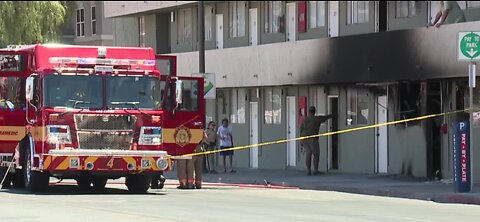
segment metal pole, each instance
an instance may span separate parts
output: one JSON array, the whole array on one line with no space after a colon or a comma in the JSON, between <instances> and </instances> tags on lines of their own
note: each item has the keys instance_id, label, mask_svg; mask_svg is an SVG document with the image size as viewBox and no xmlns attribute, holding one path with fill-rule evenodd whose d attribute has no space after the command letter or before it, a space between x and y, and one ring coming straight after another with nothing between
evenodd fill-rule
<instances>
[{"instance_id":1,"label":"metal pole","mask_svg":"<svg viewBox=\"0 0 480 222\"><path fill-rule=\"evenodd\" d=\"M470 170L471 188L471 192L474 192L474 164L473 166L474 160L473 162L474 158L473 150L474 152L473 144L474 146L473 139L473 115L474 111L473 106L474 108L473 99L473 89L476 85L476 65L474 62L470 62L469 65L469 82L470 80L469 89L469 101L470 113L469 117L470 123L470 132L469 136L470 138Z\"/></svg>"},{"instance_id":2,"label":"metal pole","mask_svg":"<svg viewBox=\"0 0 480 222\"><path fill-rule=\"evenodd\" d=\"M198 40L199 60L199 73L205 73L205 29L204 8L204 2L202 1L198 1Z\"/></svg>"},{"instance_id":3,"label":"metal pole","mask_svg":"<svg viewBox=\"0 0 480 222\"><path fill-rule=\"evenodd\" d=\"M204 2L202 1L198 1L198 14L197 12L198 17L197 21L198 27L198 41L199 61L199 73L204 74L205 72L205 25L204 6ZM205 99L204 102L204 109L203 107L204 115L204 129L206 129L206 114L207 110L206 107L207 103ZM204 155L204 156L207 161L207 165L202 166L202 172L206 166L207 170L208 172L208 159L207 155Z\"/></svg>"}]
</instances>

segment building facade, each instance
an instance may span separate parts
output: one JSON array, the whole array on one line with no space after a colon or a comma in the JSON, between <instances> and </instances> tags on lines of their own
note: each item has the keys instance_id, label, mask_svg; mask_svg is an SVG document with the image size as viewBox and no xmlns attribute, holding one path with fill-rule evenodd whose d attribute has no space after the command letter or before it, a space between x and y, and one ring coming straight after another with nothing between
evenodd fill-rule
<instances>
[{"instance_id":1,"label":"building facade","mask_svg":"<svg viewBox=\"0 0 480 222\"><path fill-rule=\"evenodd\" d=\"M113 19L104 17L104 1L75 1L70 4L71 10L70 16L68 19L68 27L64 28L63 42L67 44L84 45L94 45L113 46Z\"/></svg>"},{"instance_id":2,"label":"building facade","mask_svg":"<svg viewBox=\"0 0 480 222\"><path fill-rule=\"evenodd\" d=\"M457 1L465 13L467 22L438 27L426 27L440 8L439 2L431 1L251 1L211 2L205 1L204 12L205 26L206 72L216 74L217 99L207 103L207 116L219 122L224 118L229 118L233 126L236 146L298 137L300 123L310 105L317 106L317 114L338 114L336 118L321 126L320 133L340 130L468 108L467 64L456 60L457 32L474 30L480 26L480 3L472 1ZM456 117L448 115L437 118L358 131L319 138L321 146L320 170L335 172L404 175L434 178L453 178L453 159L452 128ZM105 16L114 19L114 44L118 46L151 46L160 54L172 54L178 56L178 73L188 76L198 71L197 20L197 2L105 2ZM267 169L305 169L304 154L299 150L299 142L289 142L235 152L235 165L239 167ZM475 158L474 172L480 170L480 158ZM479 104L479 93L476 89L474 99ZM474 152L480 152L476 144ZM474 133L480 133L475 127Z\"/></svg>"}]
</instances>

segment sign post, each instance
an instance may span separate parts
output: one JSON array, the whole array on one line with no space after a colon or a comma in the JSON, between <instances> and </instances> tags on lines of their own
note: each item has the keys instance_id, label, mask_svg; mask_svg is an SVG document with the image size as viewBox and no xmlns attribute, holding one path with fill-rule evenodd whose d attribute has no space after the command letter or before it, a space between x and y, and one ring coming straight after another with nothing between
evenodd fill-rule
<instances>
[{"instance_id":1,"label":"sign post","mask_svg":"<svg viewBox=\"0 0 480 222\"><path fill-rule=\"evenodd\" d=\"M457 57L459 61L469 61L469 114L470 112L469 123L470 128L469 137L469 157L467 160L470 166L470 189L473 193L474 188L473 183L474 179L473 162L474 157L473 150L473 145L472 141L474 137L472 136L473 128L473 116L474 112L473 107L473 90L476 86L476 61L480 60L480 31L471 31L469 32L459 32L457 42Z\"/></svg>"},{"instance_id":2,"label":"sign post","mask_svg":"<svg viewBox=\"0 0 480 222\"><path fill-rule=\"evenodd\" d=\"M464 113L459 113L454 124L453 136L454 154L454 188L455 192L459 192L463 193L472 191L471 174L472 166L470 160L472 159L470 154L471 146L470 132L471 132L468 114Z\"/></svg>"},{"instance_id":3,"label":"sign post","mask_svg":"<svg viewBox=\"0 0 480 222\"><path fill-rule=\"evenodd\" d=\"M215 101L216 97L216 91L215 74L213 73L194 73L193 72L192 77L200 77L204 78L204 95L203 95L205 100L211 100ZM213 120L213 116L209 117L205 111L206 119L207 124L208 122ZM205 108L206 110L206 105Z\"/></svg>"}]
</instances>

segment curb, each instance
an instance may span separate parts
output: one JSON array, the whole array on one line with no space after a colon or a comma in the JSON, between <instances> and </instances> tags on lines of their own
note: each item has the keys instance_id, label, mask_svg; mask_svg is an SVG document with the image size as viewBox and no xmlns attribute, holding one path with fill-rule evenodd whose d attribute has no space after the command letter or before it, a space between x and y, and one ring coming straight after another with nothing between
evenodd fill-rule
<instances>
[{"instance_id":1,"label":"curb","mask_svg":"<svg viewBox=\"0 0 480 222\"><path fill-rule=\"evenodd\" d=\"M320 186L312 187L304 186L300 186L300 189L306 189L326 191L332 191L348 193L378 196L400 198L413 199L427 201L431 201L439 203L466 204L480 205L480 196L476 195L468 194L460 194L454 193L440 194L421 192L412 192L395 190L387 189L371 189L348 187Z\"/></svg>"}]
</instances>

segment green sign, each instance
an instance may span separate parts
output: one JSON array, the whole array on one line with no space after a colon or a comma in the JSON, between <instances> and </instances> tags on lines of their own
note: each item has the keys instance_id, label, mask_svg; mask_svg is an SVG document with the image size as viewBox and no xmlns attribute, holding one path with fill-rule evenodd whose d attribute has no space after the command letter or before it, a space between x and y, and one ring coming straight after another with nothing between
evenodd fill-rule
<instances>
[{"instance_id":1,"label":"green sign","mask_svg":"<svg viewBox=\"0 0 480 222\"><path fill-rule=\"evenodd\" d=\"M215 74L213 73L194 73L193 72L192 77L203 77L204 79L204 98L207 99L215 99L216 97L215 77Z\"/></svg>"},{"instance_id":2,"label":"green sign","mask_svg":"<svg viewBox=\"0 0 480 222\"><path fill-rule=\"evenodd\" d=\"M458 35L458 59L461 60L479 60L480 58L480 32L459 32Z\"/></svg>"}]
</instances>

